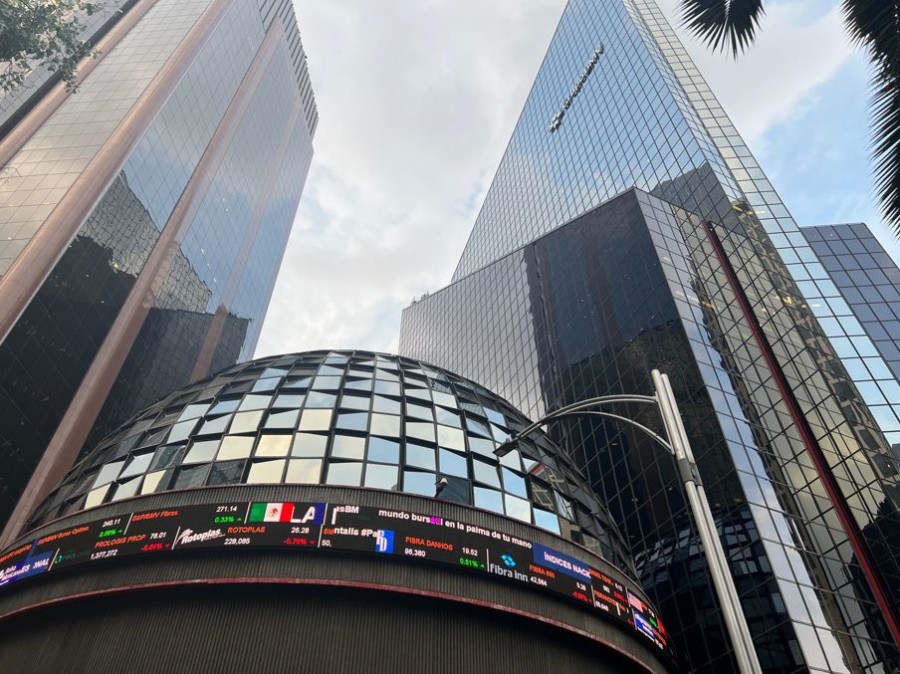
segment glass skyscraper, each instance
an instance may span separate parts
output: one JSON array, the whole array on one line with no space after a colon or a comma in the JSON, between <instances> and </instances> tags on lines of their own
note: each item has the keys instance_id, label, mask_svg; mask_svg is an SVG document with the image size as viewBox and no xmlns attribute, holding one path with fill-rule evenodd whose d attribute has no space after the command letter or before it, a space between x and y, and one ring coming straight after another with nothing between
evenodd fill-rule
<instances>
[{"instance_id":1,"label":"glass skyscraper","mask_svg":"<svg viewBox=\"0 0 900 674\"><path fill-rule=\"evenodd\" d=\"M823 326L860 336L835 302L835 285L652 0L569 0L451 283L404 311L400 353L436 363L495 390L532 417L587 397L615 393L653 393L648 370L657 366L670 375L711 501L761 663L766 672L889 672L900 665L900 538L897 534L900 484L892 451L900 425L884 425L873 416ZM628 537L643 584L660 608L686 672L727 672L735 667L699 545L670 458L621 425L595 419L561 423L550 429L585 471ZM875 375L883 363L859 337L860 363Z\"/></svg>"},{"instance_id":2,"label":"glass skyscraper","mask_svg":"<svg viewBox=\"0 0 900 674\"><path fill-rule=\"evenodd\" d=\"M4 538L12 536L42 497L75 461L82 447L176 387L252 355L307 174L318 117L299 31L290 0L142 0L117 4L121 9L95 34L98 57L81 63L79 89L73 95L51 80L18 97L19 105L0 139L0 453L0 520L8 523Z\"/></svg>"},{"instance_id":3,"label":"glass skyscraper","mask_svg":"<svg viewBox=\"0 0 900 674\"><path fill-rule=\"evenodd\" d=\"M876 420L892 440L895 461L900 461L900 438L893 433L900 417L900 269L864 223L808 226L800 229L818 256L835 288L829 298L815 302L814 307L826 300L835 316L834 320L820 322Z\"/></svg>"}]
</instances>

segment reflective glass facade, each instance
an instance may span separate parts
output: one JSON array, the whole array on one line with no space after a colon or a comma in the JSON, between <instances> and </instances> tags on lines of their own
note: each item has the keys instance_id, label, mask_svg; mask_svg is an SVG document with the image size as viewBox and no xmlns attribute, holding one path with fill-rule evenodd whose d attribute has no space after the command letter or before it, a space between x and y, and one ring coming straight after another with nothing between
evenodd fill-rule
<instances>
[{"instance_id":1,"label":"reflective glass facade","mask_svg":"<svg viewBox=\"0 0 900 674\"><path fill-rule=\"evenodd\" d=\"M82 172L110 138L117 127L190 30L210 0L162 0L103 60L92 75L82 84L78 93L68 99L3 168L5 178L0 185L0 275L7 270Z\"/></svg>"},{"instance_id":2,"label":"reflective glass facade","mask_svg":"<svg viewBox=\"0 0 900 674\"><path fill-rule=\"evenodd\" d=\"M651 0L569 1L451 284L404 311L400 352L440 364L499 391L532 416L595 394L652 392L648 372L655 366L670 374L706 482L763 667L767 671L888 672L897 665L900 540L896 535L900 490L896 473L888 469L891 447L827 337L813 305L825 270ZM678 636L685 669L720 673L734 667L673 470L645 441L609 424L592 421L558 425L558 439L578 457L596 489L622 521L645 585ZM489 344L489 357L459 344ZM605 50L587 75L587 65L601 43ZM565 109L561 124L550 124Z\"/></svg>"},{"instance_id":3,"label":"reflective glass facade","mask_svg":"<svg viewBox=\"0 0 900 674\"><path fill-rule=\"evenodd\" d=\"M892 656L889 638L833 510L816 508L826 496L809 458L787 456L792 438L773 430L774 420L787 413L762 406L767 376L761 352L748 340L736 300L724 281L713 297L700 292L703 280L686 244L684 211L643 192L629 192L408 308L404 315L401 349L410 354L422 354L497 388L512 399L541 398L529 411L533 416L589 396L653 391L648 372L656 367L670 374L765 671L802 671L805 667L847 672L846 660L861 666L864 653L873 672ZM671 459L654 444L616 424L582 421L555 425L550 434L575 451L598 494L621 524L635 555L642 582L674 627L686 667L719 672L733 666L698 546ZM890 529L877 533L878 525L868 530L874 548L891 544ZM623 410L655 428L659 422L639 408ZM484 339L493 346L482 355L477 347ZM472 344L472 349L457 349L455 343ZM859 441L849 432L840 441Z\"/></svg>"},{"instance_id":4,"label":"reflective glass facade","mask_svg":"<svg viewBox=\"0 0 900 674\"><path fill-rule=\"evenodd\" d=\"M208 485L298 483L358 486L417 494L475 506L538 526L584 545L625 570L631 569L625 545L609 517L565 454L540 432L500 459L493 454L499 444L530 422L507 403L480 386L423 363L385 354L355 351L323 351L262 359L236 366L185 389L170 394L103 441L71 473L36 515L32 525L69 513L134 496Z\"/></svg>"},{"instance_id":5,"label":"reflective glass facade","mask_svg":"<svg viewBox=\"0 0 900 674\"><path fill-rule=\"evenodd\" d=\"M824 303L835 318L819 320L876 420L892 445L895 461L900 461L900 355L900 269L864 223L804 227L800 229L826 270L834 289L827 297L811 301L815 311Z\"/></svg>"},{"instance_id":6,"label":"reflective glass facade","mask_svg":"<svg viewBox=\"0 0 900 674\"><path fill-rule=\"evenodd\" d=\"M0 138L14 126L31 105L39 101L48 88L62 79L45 67L35 67L26 76L21 85L8 91L0 92ZM134 0L111 0L101 4L91 16L84 15L80 17L83 27L80 38L93 45L111 28L128 8L134 4Z\"/></svg>"},{"instance_id":7,"label":"reflective glass facade","mask_svg":"<svg viewBox=\"0 0 900 674\"><path fill-rule=\"evenodd\" d=\"M49 229L64 225L76 232L46 278L36 279L29 300L0 345L0 453L7 468L0 472L0 520L5 523L41 458L52 472L67 470L81 446L177 386L203 377L252 353L312 157L311 138L318 120L295 18L289 5L252 0L158 0L103 57L82 85L27 139L4 170L16 177L0 184L0 259L23 268ZM67 222L63 212L71 199L96 189L94 205L82 222ZM0 277L0 293L10 277Z\"/></svg>"}]
</instances>

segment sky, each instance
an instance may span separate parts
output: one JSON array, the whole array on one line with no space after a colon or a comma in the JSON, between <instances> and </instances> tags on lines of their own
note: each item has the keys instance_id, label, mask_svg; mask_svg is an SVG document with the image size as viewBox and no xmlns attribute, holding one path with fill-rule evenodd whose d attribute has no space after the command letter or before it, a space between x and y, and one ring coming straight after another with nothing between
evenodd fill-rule
<instances>
[{"instance_id":1,"label":"sky","mask_svg":"<svg viewBox=\"0 0 900 674\"><path fill-rule=\"evenodd\" d=\"M312 164L255 356L325 348L352 348L396 352L401 312L414 297L447 286L565 4L563 0L294 0L320 115ZM748 52L736 59L706 50L677 27L677 0L658 0L703 74L800 225L865 221L900 261L900 249L882 222L873 192L871 163L868 153L868 74L865 56L845 39L837 0L768 0L760 36Z\"/></svg>"}]
</instances>

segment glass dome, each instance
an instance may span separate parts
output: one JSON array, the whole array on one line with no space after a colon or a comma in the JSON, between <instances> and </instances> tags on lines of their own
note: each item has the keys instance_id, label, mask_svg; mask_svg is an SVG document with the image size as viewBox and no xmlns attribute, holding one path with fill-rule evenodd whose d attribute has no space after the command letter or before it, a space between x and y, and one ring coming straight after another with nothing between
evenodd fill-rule
<instances>
[{"instance_id":1,"label":"glass dome","mask_svg":"<svg viewBox=\"0 0 900 674\"><path fill-rule=\"evenodd\" d=\"M526 426L530 421L488 389L431 365L392 355L360 351L319 351L258 359L232 367L211 378L174 392L128 422L89 453L40 507L31 523L33 527L65 514L140 495L229 484L315 483L401 491L475 506L530 523L584 545L624 569L631 569L622 539L586 483L561 450L538 431L499 460L492 452L513 432Z\"/></svg>"}]
</instances>

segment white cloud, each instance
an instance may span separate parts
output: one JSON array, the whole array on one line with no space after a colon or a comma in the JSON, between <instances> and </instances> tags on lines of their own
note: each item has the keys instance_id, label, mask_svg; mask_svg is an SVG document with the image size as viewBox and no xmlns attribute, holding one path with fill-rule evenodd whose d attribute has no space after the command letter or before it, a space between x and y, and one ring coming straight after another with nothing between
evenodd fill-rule
<instances>
[{"instance_id":1,"label":"white cloud","mask_svg":"<svg viewBox=\"0 0 900 674\"><path fill-rule=\"evenodd\" d=\"M256 355L328 347L352 347L396 351L401 311L415 295L446 286L565 4L564 0L502 0L478 2L453 0L295 0L320 114L313 164ZM810 21L810 0L771 6L759 43L736 63L691 42L687 46L750 145L771 125L792 115L818 83L828 78L849 55L835 10ZM675 0L661 0L671 18Z\"/></svg>"},{"instance_id":2,"label":"white cloud","mask_svg":"<svg viewBox=\"0 0 900 674\"><path fill-rule=\"evenodd\" d=\"M768 128L793 116L799 107L810 103L810 94L821 84L833 76L852 55L853 50L845 37L840 8L837 2L826 14L814 11L822 3L817 0L797 0L782 4L769 2L754 44L736 59L725 53L712 53L701 43L682 35L686 47L716 95L751 148ZM657 0L672 25L677 25L677 0Z\"/></svg>"},{"instance_id":3,"label":"white cloud","mask_svg":"<svg viewBox=\"0 0 900 674\"><path fill-rule=\"evenodd\" d=\"M312 75L321 120L314 143L316 154L257 352L263 354L332 346L395 350L401 311L414 296L446 284L461 252L484 191L499 159L565 3L560 0L507 0L491 4L354 0L338 2L298 2L297 12Z\"/></svg>"}]
</instances>

